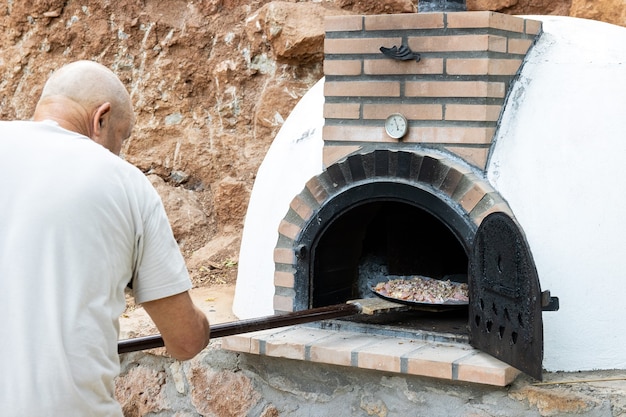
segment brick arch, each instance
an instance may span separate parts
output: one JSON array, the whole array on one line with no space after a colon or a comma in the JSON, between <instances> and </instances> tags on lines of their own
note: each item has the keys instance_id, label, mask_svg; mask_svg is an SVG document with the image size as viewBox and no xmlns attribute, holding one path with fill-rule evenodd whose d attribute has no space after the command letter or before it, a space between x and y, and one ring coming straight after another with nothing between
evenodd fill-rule
<instances>
[{"instance_id":1,"label":"brick arch","mask_svg":"<svg viewBox=\"0 0 626 417\"><path fill-rule=\"evenodd\" d=\"M363 153L355 153L328 167L325 171L309 180L302 192L293 199L286 215L279 226L279 237L274 252L275 271L274 280L275 287L274 308L277 313L292 311L308 307L302 303L303 293L308 294L308 280L298 279L305 273L302 265L306 265L310 241L333 215L342 210L344 205L354 203L359 199L388 199L397 195L399 199L423 207L446 224L468 251L477 228L485 216L494 211L502 211L511 214L510 208L498 193L481 175L464 163L445 155L423 151L379 150Z\"/></svg>"}]
</instances>

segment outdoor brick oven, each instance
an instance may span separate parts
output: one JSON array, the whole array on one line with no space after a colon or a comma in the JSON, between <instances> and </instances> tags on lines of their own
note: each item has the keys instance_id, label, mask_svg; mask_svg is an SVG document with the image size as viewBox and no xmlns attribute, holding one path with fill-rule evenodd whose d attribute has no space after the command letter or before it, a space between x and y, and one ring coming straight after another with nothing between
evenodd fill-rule
<instances>
[{"instance_id":1,"label":"outdoor brick oven","mask_svg":"<svg viewBox=\"0 0 626 417\"><path fill-rule=\"evenodd\" d=\"M510 384L519 369L541 379L544 341L542 310L558 310L558 300L542 290L531 250L513 209L486 175L496 139L502 131L502 117L529 51L542 33L541 21L489 12L446 11L415 14L329 17L326 22L324 79L318 89L323 88L323 129L313 120L308 130L293 135L292 145L322 136L321 170L302 168L306 174L282 211L274 238L272 312L277 314L370 297L371 271L385 275L424 275L440 279L450 277L470 283L470 308L443 315L418 316L415 320L430 328L406 326L406 316L390 316L392 323L329 322L313 327L282 329L225 339L225 348L252 353L498 385ZM385 119L393 113L405 117L409 129L396 139L384 130ZM238 315L237 297L250 303L238 281L235 310ZM450 315L462 322L452 332L448 326ZM240 258L240 277L246 262ZM402 51L395 60L389 52Z\"/></svg>"}]
</instances>

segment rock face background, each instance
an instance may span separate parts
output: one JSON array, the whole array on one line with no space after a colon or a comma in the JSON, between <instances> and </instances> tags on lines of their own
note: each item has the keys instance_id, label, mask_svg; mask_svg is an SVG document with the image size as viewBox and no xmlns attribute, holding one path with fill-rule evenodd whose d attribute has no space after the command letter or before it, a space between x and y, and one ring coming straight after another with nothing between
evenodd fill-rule
<instances>
[{"instance_id":1,"label":"rock face background","mask_svg":"<svg viewBox=\"0 0 626 417\"><path fill-rule=\"evenodd\" d=\"M80 59L95 60L113 69L127 86L135 106L137 121L132 137L124 144L123 156L147 174L163 198L177 239L183 251L196 284L225 282L234 279L240 239L249 196L257 169L274 137L293 107L312 85L322 77L324 15L400 13L416 12L416 2L411 0L316 0L308 1L220 0L128 0L116 1L76 0L9 0L0 11L0 119L29 119L46 77L56 68L68 62ZM626 26L626 11L621 0L467 0L468 10L491 10L512 14L553 14L595 19Z\"/></svg>"}]
</instances>

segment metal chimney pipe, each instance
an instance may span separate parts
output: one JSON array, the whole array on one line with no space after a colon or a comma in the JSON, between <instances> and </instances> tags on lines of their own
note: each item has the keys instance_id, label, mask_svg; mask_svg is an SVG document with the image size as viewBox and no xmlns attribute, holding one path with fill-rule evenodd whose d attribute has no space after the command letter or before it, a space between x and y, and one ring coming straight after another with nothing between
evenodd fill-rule
<instances>
[{"instance_id":1,"label":"metal chimney pipe","mask_svg":"<svg viewBox=\"0 0 626 417\"><path fill-rule=\"evenodd\" d=\"M466 0L418 0L418 12L432 12L455 11L466 11Z\"/></svg>"}]
</instances>

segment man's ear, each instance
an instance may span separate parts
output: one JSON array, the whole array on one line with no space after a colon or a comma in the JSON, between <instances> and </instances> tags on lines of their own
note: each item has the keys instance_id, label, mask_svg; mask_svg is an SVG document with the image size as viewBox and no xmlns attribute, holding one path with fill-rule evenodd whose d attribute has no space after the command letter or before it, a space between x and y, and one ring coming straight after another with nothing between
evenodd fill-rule
<instances>
[{"instance_id":1,"label":"man's ear","mask_svg":"<svg viewBox=\"0 0 626 417\"><path fill-rule=\"evenodd\" d=\"M109 102L105 102L97 108L92 120L92 135L93 135L92 139L97 142L98 142L97 138L101 135L101 131L103 126L105 122L106 116L110 116L111 105Z\"/></svg>"}]
</instances>

